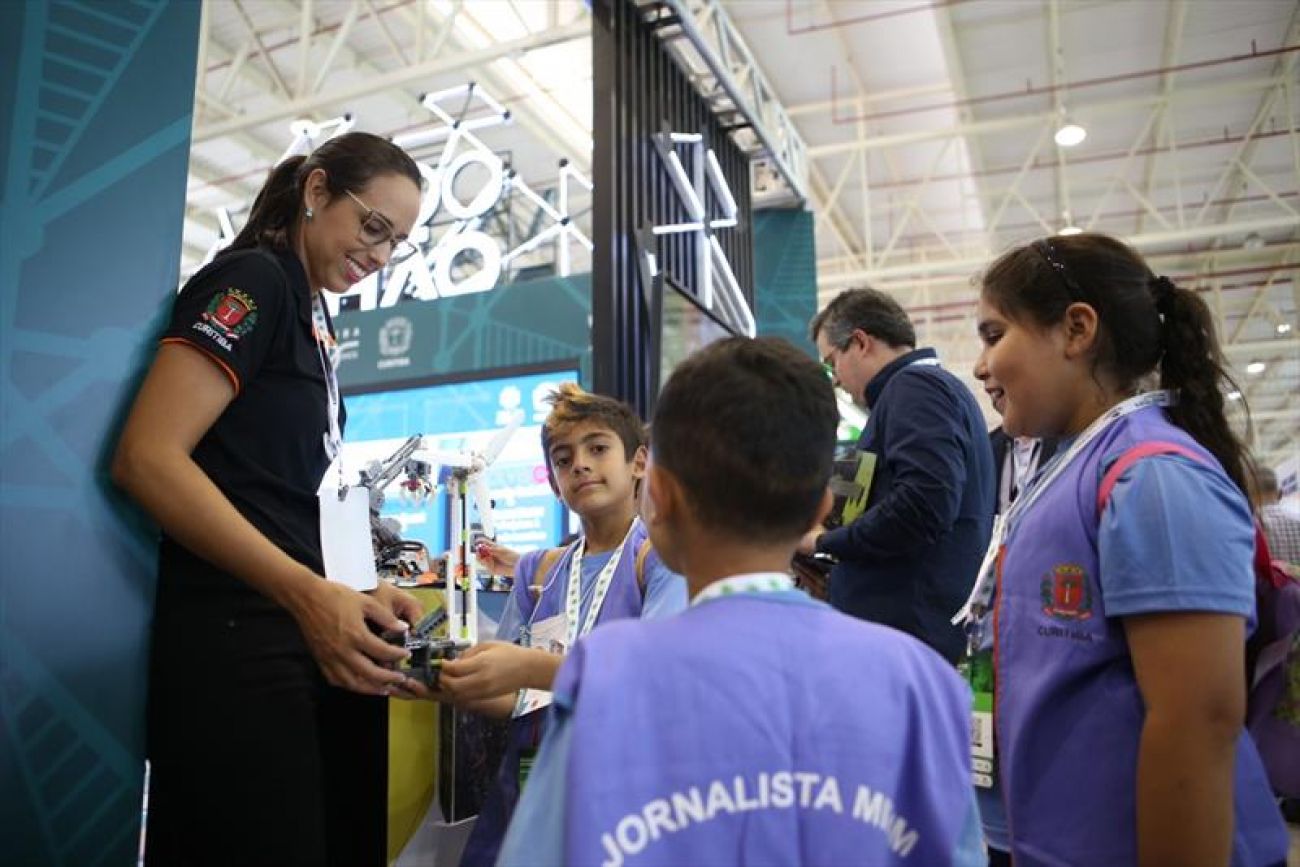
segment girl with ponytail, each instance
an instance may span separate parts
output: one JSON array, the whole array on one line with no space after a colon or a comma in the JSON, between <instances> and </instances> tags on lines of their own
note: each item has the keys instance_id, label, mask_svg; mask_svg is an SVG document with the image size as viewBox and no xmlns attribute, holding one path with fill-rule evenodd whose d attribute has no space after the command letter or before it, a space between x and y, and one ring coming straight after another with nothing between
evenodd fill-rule
<instances>
[{"instance_id":1,"label":"girl with ponytail","mask_svg":"<svg viewBox=\"0 0 1300 867\"><path fill-rule=\"evenodd\" d=\"M1244 640L1254 625L1253 523L1244 491L1243 448L1225 419L1223 394L1228 383L1209 311L1198 295L1152 273L1137 252L1107 235L1083 234L1039 240L1001 255L983 275L977 322L983 349L974 371L988 393L1004 402L1003 428L1010 434L1062 438L1057 454L1012 506L996 533L986 567L964 611L970 640L968 667L977 690L976 731L988 731L973 750L990 844L1009 851L1015 864L1272 866L1286 861L1287 837L1254 747L1245 733Z\"/></svg>"},{"instance_id":2,"label":"girl with ponytail","mask_svg":"<svg viewBox=\"0 0 1300 867\"><path fill-rule=\"evenodd\" d=\"M407 239L418 214L420 174L409 156L386 140L363 132L332 138L310 155L287 160L273 169L236 240L186 284L173 301L172 317L119 440L113 478L156 519L162 530L150 667L147 748L151 771L145 862L150 865L385 864L385 721L382 696L407 684L391 665L406 655L375 635L419 618L420 605L386 583L366 594L324 579L317 491L341 439L345 418L333 365L334 332L321 292L342 292L387 263L414 251Z\"/></svg>"}]
</instances>

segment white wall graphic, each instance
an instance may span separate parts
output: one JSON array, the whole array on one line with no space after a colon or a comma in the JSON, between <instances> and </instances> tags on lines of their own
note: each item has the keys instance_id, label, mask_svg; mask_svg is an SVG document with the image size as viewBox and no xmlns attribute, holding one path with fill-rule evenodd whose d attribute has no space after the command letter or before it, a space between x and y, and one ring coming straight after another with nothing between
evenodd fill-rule
<instances>
[{"instance_id":1,"label":"white wall graphic","mask_svg":"<svg viewBox=\"0 0 1300 867\"><path fill-rule=\"evenodd\" d=\"M590 192L591 182L565 161L561 161L557 202L553 205L531 189L515 171L506 168L501 159L476 135L474 131L510 123L510 112L484 90L473 83L425 95L420 102L436 119L431 127L392 139L406 150L446 139L435 165L416 160L425 186L417 221L409 239L421 252L387 271L381 290L379 274L373 274L343 295L325 294L333 313L338 313L341 297L355 296L360 310L393 307L406 295L424 301L489 291L497 285L505 268L514 260L546 244L554 244L557 274L569 276L571 243L580 243L590 252L593 242L574 224L569 209L571 184L579 184ZM483 230L484 221L504 195L520 194L545 216L534 223L536 232L510 249ZM353 127L355 121L350 114L321 123L303 120L291 124L293 139L282 158L305 153ZM205 264L237 235L229 210L217 209L220 237L204 260ZM471 195L456 183L460 177L483 178ZM462 120L476 102L490 110L486 116ZM435 219L446 214L453 219L435 238ZM480 266L475 270L457 268L470 255ZM460 118L449 112L445 104L455 100Z\"/></svg>"}]
</instances>

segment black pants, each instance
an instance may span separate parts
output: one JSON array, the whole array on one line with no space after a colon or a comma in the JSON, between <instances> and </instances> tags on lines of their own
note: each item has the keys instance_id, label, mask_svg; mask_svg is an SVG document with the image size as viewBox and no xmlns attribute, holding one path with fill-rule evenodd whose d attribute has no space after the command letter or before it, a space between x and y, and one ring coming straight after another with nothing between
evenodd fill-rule
<instances>
[{"instance_id":1,"label":"black pants","mask_svg":"<svg viewBox=\"0 0 1300 867\"><path fill-rule=\"evenodd\" d=\"M147 865L341 865L367 867L386 863L386 707L383 699L359 696L326 685L294 622L283 610L248 612L248 605L208 603L160 609L156 619L151 665L148 748L151 770L146 846Z\"/></svg>"}]
</instances>

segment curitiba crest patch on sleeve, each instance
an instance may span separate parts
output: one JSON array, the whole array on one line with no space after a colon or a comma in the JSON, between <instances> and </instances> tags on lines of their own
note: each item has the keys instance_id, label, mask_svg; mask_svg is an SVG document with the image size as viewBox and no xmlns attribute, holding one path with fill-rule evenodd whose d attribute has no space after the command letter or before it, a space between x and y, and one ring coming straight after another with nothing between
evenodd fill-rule
<instances>
[{"instance_id":1,"label":"curitiba crest patch on sleeve","mask_svg":"<svg viewBox=\"0 0 1300 867\"><path fill-rule=\"evenodd\" d=\"M229 288L222 293L215 295L202 316L203 319L222 331L231 340L236 340L252 331L258 320L257 305L247 293L237 289Z\"/></svg>"}]
</instances>

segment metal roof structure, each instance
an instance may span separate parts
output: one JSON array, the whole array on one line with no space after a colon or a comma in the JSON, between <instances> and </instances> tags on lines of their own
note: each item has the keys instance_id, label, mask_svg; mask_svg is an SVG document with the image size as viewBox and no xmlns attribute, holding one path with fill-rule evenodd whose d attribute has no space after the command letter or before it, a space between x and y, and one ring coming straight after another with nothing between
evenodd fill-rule
<instances>
[{"instance_id":1,"label":"metal roof structure","mask_svg":"<svg viewBox=\"0 0 1300 867\"><path fill-rule=\"evenodd\" d=\"M1121 236L1148 257L1154 269L1202 292L1215 315L1233 371L1254 420L1252 447L1266 463L1277 464L1300 450L1300 76L1300 6L1291 0L720 0L640 1L649 13L671 18L664 34L719 110L735 118L737 140L755 153L754 193L759 204L806 204L816 215L819 290L823 302L844 287L868 283L894 293L917 321L918 335L976 388L970 370L978 351L973 322L977 272L997 254L1019 242L1074 226ZM325 121L351 111L359 128L390 135L424 130L433 120L418 96L473 81L512 112L512 123L475 132L536 191L555 190L561 157L584 173L591 163L590 10L576 0L209 0L204 6L184 258L191 271L217 237L216 207L244 207L289 143L292 120ZM1057 145L1053 135L1067 119L1085 128L1087 138L1072 147ZM589 229L589 195L578 189L571 204L578 227ZM526 232L530 210L509 215ZM436 158L437 142L416 155Z\"/></svg>"}]
</instances>

